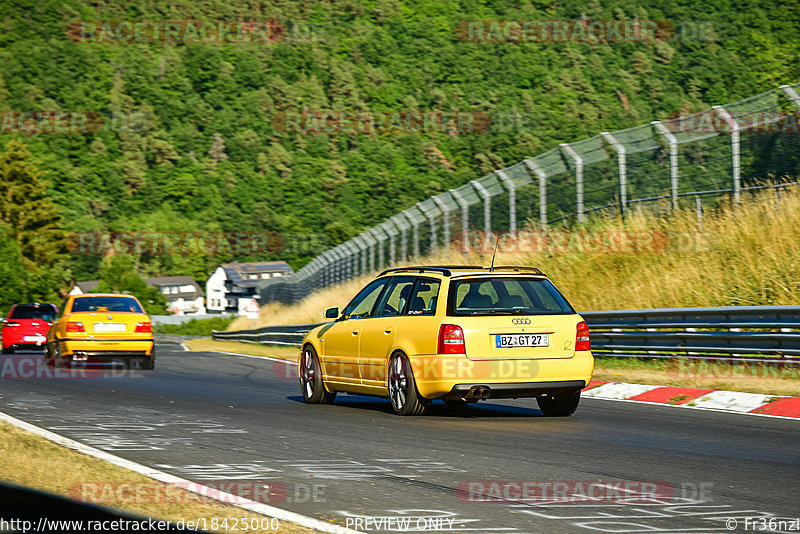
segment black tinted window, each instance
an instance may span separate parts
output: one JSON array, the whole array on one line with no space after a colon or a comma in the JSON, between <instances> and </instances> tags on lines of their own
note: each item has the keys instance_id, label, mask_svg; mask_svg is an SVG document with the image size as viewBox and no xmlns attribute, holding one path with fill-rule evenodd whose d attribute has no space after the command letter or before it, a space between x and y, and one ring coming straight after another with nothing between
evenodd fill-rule
<instances>
[{"instance_id":1,"label":"black tinted window","mask_svg":"<svg viewBox=\"0 0 800 534\"><path fill-rule=\"evenodd\" d=\"M127 297L97 296L95 297L83 297L74 299L71 312L89 312L93 311L106 312L127 312L144 313L135 299Z\"/></svg>"},{"instance_id":2,"label":"black tinted window","mask_svg":"<svg viewBox=\"0 0 800 534\"><path fill-rule=\"evenodd\" d=\"M450 294L449 311L450 315L531 314L557 314L574 313L573 309L548 279L526 278L484 279L453 281Z\"/></svg>"},{"instance_id":3,"label":"black tinted window","mask_svg":"<svg viewBox=\"0 0 800 534\"><path fill-rule=\"evenodd\" d=\"M11 319L42 319L49 322L53 321L55 317L56 311L55 307L50 305L42 305L38 306L30 305L25 305L21 306L17 306L8 318Z\"/></svg>"}]
</instances>

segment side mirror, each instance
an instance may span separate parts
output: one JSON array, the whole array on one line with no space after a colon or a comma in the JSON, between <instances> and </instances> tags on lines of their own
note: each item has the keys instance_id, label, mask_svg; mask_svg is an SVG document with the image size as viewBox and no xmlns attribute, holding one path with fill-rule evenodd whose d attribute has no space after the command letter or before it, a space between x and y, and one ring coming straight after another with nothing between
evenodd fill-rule
<instances>
[{"instance_id":1,"label":"side mirror","mask_svg":"<svg viewBox=\"0 0 800 534\"><path fill-rule=\"evenodd\" d=\"M339 317L339 308L337 307L333 307L325 310L325 318L330 319L335 319Z\"/></svg>"}]
</instances>

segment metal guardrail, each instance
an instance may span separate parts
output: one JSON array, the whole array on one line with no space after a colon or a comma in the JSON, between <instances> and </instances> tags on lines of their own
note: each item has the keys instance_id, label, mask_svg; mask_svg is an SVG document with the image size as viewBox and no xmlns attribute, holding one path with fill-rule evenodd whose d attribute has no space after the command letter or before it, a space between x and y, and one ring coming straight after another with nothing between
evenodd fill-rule
<instances>
[{"instance_id":1,"label":"metal guardrail","mask_svg":"<svg viewBox=\"0 0 800 534\"><path fill-rule=\"evenodd\" d=\"M743 306L736 307L678 308L629 310L595 311L580 312L590 326L592 350L596 356L655 358L671 358L680 357L697 359L772 362L800 361L800 306ZM296 325L273 326L250 330L213 333L213 339L299 347L305 334L322 323Z\"/></svg>"}]
</instances>

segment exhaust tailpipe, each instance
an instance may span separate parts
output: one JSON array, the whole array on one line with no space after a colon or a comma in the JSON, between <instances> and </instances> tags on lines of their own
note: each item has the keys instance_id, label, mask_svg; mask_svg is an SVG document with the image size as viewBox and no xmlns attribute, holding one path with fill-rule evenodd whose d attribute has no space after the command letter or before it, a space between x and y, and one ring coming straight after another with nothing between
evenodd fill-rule
<instances>
[{"instance_id":1,"label":"exhaust tailpipe","mask_svg":"<svg viewBox=\"0 0 800 534\"><path fill-rule=\"evenodd\" d=\"M487 386L479 386L472 386L468 392L463 396L464 400L485 400L490 398L492 393L490 388Z\"/></svg>"}]
</instances>

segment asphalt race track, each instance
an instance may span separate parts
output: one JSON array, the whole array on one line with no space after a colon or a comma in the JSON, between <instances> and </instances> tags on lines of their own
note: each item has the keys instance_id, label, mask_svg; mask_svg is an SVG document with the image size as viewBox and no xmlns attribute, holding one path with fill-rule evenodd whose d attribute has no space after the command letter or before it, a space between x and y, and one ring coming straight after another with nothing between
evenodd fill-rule
<instances>
[{"instance_id":1,"label":"asphalt race track","mask_svg":"<svg viewBox=\"0 0 800 534\"><path fill-rule=\"evenodd\" d=\"M161 344L155 372L87 371L86 378L0 380L0 411L103 450L206 485L232 484L239 492L265 487L261 500L292 511L369 532L406 530L444 532L729 532L725 520L736 518L739 532L745 532L744 517L796 518L800 513L800 421L585 398L576 414L567 418L544 418L532 400L494 401L462 409L435 404L428 417L400 417L393 414L387 399L339 395L334 406L305 405L296 379L287 377L285 365L270 360L221 354L184 352L178 345ZM599 480L609 492L560 504L521 497L519 482L560 482L573 497L577 490ZM656 483L661 497L647 500L614 498L615 492L629 493L641 483ZM477 502L488 497L500 502Z\"/></svg>"}]
</instances>

